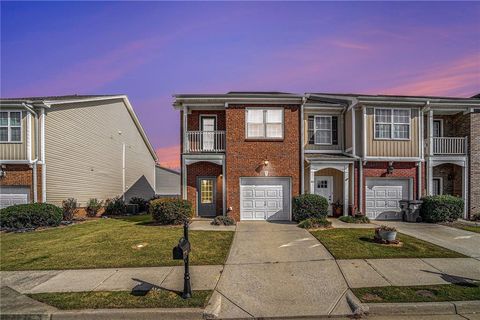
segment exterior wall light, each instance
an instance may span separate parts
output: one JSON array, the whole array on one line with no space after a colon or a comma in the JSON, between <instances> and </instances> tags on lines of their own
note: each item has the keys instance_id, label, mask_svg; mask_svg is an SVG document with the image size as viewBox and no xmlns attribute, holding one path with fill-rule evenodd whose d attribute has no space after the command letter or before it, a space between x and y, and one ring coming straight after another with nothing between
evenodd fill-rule
<instances>
[{"instance_id":1,"label":"exterior wall light","mask_svg":"<svg viewBox=\"0 0 480 320\"><path fill-rule=\"evenodd\" d=\"M263 161L264 166L268 166L269 165L269 161L268 160L264 160L264 163Z\"/></svg>"},{"instance_id":2,"label":"exterior wall light","mask_svg":"<svg viewBox=\"0 0 480 320\"><path fill-rule=\"evenodd\" d=\"M387 167L387 172L388 174L392 174L394 170L393 163L389 163L389 165Z\"/></svg>"}]
</instances>

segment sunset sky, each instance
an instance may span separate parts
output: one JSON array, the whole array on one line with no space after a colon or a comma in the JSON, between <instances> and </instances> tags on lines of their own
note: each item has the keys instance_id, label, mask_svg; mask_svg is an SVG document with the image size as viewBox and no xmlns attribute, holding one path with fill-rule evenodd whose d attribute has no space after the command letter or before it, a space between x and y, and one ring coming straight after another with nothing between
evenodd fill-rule
<instances>
[{"instance_id":1,"label":"sunset sky","mask_svg":"<svg viewBox=\"0 0 480 320\"><path fill-rule=\"evenodd\" d=\"M178 167L179 115L171 106L173 93L224 93L230 91L330 92L384 94L471 96L480 92L480 3L470 2L339 2L244 2L44 2L1 2L1 97L12 97L75 94L127 94L159 157L162 165Z\"/></svg>"}]
</instances>

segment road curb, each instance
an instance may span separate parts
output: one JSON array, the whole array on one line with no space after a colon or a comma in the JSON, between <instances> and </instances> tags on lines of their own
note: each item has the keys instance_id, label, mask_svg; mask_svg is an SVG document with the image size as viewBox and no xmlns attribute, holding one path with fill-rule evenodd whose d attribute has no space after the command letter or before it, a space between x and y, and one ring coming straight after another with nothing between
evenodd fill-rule
<instances>
[{"instance_id":1,"label":"road curb","mask_svg":"<svg viewBox=\"0 0 480 320\"><path fill-rule=\"evenodd\" d=\"M463 313L480 313L480 301L452 301L450 302L430 302L408 303L374 303L366 304L369 308L368 315L390 315L394 314L399 315L441 315L439 314L447 315L451 315Z\"/></svg>"}]
</instances>

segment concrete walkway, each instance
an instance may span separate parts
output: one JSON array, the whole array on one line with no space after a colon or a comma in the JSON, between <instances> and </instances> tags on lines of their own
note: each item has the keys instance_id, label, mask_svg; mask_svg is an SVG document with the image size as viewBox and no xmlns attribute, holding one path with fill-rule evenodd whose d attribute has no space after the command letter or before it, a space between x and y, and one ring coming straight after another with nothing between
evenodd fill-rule
<instances>
[{"instance_id":1,"label":"concrete walkway","mask_svg":"<svg viewBox=\"0 0 480 320\"><path fill-rule=\"evenodd\" d=\"M68 292L97 291L116 291L149 290L155 287L179 291L183 290L183 267L179 266L173 267L158 267L136 268L102 269L62 270L46 271L4 271L0 272L0 282L2 287L7 286L21 293ZM223 269L222 265L214 265L212 266L192 266L190 270L191 274L191 282L193 290L214 290Z\"/></svg>"},{"instance_id":2,"label":"concrete walkway","mask_svg":"<svg viewBox=\"0 0 480 320\"><path fill-rule=\"evenodd\" d=\"M400 232L443 247L480 260L480 234L455 228L445 226L436 224L420 223L413 223L394 221L371 221L377 225L386 225L395 227Z\"/></svg>"}]
</instances>

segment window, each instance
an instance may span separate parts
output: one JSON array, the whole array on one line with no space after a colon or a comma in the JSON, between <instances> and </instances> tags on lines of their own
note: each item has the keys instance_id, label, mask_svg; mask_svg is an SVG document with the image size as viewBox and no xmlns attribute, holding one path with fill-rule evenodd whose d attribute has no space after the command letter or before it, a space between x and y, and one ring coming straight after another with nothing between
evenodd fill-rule
<instances>
[{"instance_id":1,"label":"window","mask_svg":"<svg viewBox=\"0 0 480 320\"><path fill-rule=\"evenodd\" d=\"M209 179L202 179L201 182L201 203L204 204L209 204L213 203L213 180Z\"/></svg>"},{"instance_id":2,"label":"window","mask_svg":"<svg viewBox=\"0 0 480 320\"><path fill-rule=\"evenodd\" d=\"M410 109L375 109L375 139L381 139L410 140L410 123L411 113Z\"/></svg>"},{"instance_id":3,"label":"window","mask_svg":"<svg viewBox=\"0 0 480 320\"><path fill-rule=\"evenodd\" d=\"M314 134L315 144L324 144L322 145L328 144L328 145L332 144L332 117L330 116L315 116Z\"/></svg>"},{"instance_id":4,"label":"window","mask_svg":"<svg viewBox=\"0 0 480 320\"><path fill-rule=\"evenodd\" d=\"M0 111L0 142L22 142L22 111Z\"/></svg>"},{"instance_id":5,"label":"window","mask_svg":"<svg viewBox=\"0 0 480 320\"><path fill-rule=\"evenodd\" d=\"M247 138L266 138L268 139L283 138L283 109L247 109L247 131Z\"/></svg>"}]
</instances>

